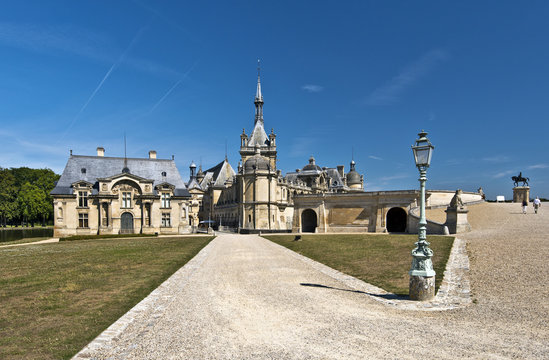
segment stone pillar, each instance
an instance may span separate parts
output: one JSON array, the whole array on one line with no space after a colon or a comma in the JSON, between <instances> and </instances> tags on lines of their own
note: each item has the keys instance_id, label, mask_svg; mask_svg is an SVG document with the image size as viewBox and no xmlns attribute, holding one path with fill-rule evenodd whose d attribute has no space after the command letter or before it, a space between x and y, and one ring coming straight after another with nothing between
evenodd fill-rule
<instances>
[{"instance_id":1,"label":"stone pillar","mask_svg":"<svg viewBox=\"0 0 549 360\"><path fill-rule=\"evenodd\" d=\"M434 298L435 294L435 276L428 277L424 276L410 276L409 291L409 295L411 300L425 301Z\"/></svg>"},{"instance_id":2,"label":"stone pillar","mask_svg":"<svg viewBox=\"0 0 549 360\"><path fill-rule=\"evenodd\" d=\"M467 217L468 209L465 207L460 207L456 208L452 207L448 207L445 211L447 215L446 223L445 224L448 229L450 234L455 234L460 233L467 232L471 231L471 227L468 222Z\"/></svg>"},{"instance_id":3,"label":"stone pillar","mask_svg":"<svg viewBox=\"0 0 549 360\"><path fill-rule=\"evenodd\" d=\"M518 186L513 188L513 202L516 203L522 203L523 200L526 200L527 204L529 201L529 193L530 189L529 186Z\"/></svg>"}]
</instances>

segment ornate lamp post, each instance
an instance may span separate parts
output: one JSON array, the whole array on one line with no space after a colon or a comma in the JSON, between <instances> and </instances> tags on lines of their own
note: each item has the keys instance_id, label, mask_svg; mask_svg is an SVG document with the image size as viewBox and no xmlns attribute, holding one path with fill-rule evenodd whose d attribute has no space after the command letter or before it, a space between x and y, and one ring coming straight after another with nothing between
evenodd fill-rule
<instances>
[{"instance_id":1,"label":"ornate lamp post","mask_svg":"<svg viewBox=\"0 0 549 360\"><path fill-rule=\"evenodd\" d=\"M420 207L420 218L418 226L418 242L415 243L416 247L412 252L412 264L410 272L409 295L412 300L428 300L434 297L435 285L435 274L431 259L433 255L433 251L429 248L429 244L426 240L426 226L427 224L425 214L425 191L426 173L431 161L432 154L434 147L426 137L427 133L423 130L418 134L420 139L417 139L415 144L412 148L416 165L420 173L420 188L421 192Z\"/></svg>"}]
</instances>

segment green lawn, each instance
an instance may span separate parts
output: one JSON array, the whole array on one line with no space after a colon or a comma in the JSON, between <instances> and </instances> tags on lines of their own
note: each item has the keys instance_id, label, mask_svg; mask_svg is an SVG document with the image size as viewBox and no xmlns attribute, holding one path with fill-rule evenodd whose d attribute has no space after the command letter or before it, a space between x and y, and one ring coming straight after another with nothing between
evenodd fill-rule
<instances>
[{"instance_id":1,"label":"green lawn","mask_svg":"<svg viewBox=\"0 0 549 360\"><path fill-rule=\"evenodd\" d=\"M97 240L90 240L18 247L0 248L0 359L68 359L153 290L201 250L213 237L192 237Z\"/></svg>"},{"instance_id":2,"label":"green lawn","mask_svg":"<svg viewBox=\"0 0 549 360\"><path fill-rule=\"evenodd\" d=\"M402 235L368 234L346 235L335 234L323 235L302 235L302 241L293 241L296 235L272 235L263 237L321 263L401 296L407 296L409 285L409 272L411 264L411 252L417 239L417 235ZM436 274L436 291L440 285L453 242L454 237L446 236L427 236L434 252L433 263Z\"/></svg>"}]
</instances>

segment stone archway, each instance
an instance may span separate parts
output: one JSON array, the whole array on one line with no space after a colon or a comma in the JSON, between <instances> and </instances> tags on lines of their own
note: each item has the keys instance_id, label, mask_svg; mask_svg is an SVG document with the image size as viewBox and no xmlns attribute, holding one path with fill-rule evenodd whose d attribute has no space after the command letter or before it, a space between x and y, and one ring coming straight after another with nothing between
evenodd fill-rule
<instances>
[{"instance_id":1,"label":"stone archway","mask_svg":"<svg viewBox=\"0 0 549 360\"><path fill-rule=\"evenodd\" d=\"M407 214L405 210L399 207L393 207L387 212L386 219L386 227L388 232L398 232L402 233L406 231L407 223Z\"/></svg>"},{"instance_id":2,"label":"stone archway","mask_svg":"<svg viewBox=\"0 0 549 360\"><path fill-rule=\"evenodd\" d=\"M317 216L315 211L311 209L307 209L302 212L301 217L301 228L302 232L309 232L313 233L316 232L317 222Z\"/></svg>"},{"instance_id":3,"label":"stone archway","mask_svg":"<svg viewBox=\"0 0 549 360\"><path fill-rule=\"evenodd\" d=\"M134 232L133 216L130 212L126 212L121 215L121 222L120 233L123 234L130 234Z\"/></svg>"}]
</instances>

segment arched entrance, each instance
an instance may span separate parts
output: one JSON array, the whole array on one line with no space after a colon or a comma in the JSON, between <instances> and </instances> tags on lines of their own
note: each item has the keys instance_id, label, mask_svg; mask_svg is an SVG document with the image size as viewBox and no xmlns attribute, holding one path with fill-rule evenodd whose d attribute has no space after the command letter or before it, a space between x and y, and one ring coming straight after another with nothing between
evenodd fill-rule
<instances>
[{"instance_id":1,"label":"arched entrance","mask_svg":"<svg viewBox=\"0 0 549 360\"><path fill-rule=\"evenodd\" d=\"M405 232L407 224L407 214L405 210L399 207L395 207L390 209L387 213L386 220L386 227L388 232Z\"/></svg>"},{"instance_id":2,"label":"arched entrance","mask_svg":"<svg viewBox=\"0 0 549 360\"><path fill-rule=\"evenodd\" d=\"M317 216L315 211L311 209L307 209L302 212L301 219L301 226L302 232L309 232L314 233L316 229L317 225Z\"/></svg>"},{"instance_id":3,"label":"arched entrance","mask_svg":"<svg viewBox=\"0 0 549 360\"><path fill-rule=\"evenodd\" d=\"M134 232L133 221L133 216L130 212L126 212L121 215L121 224L120 233L123 234L130 234Z\"/></svg>"}]
</instances>

